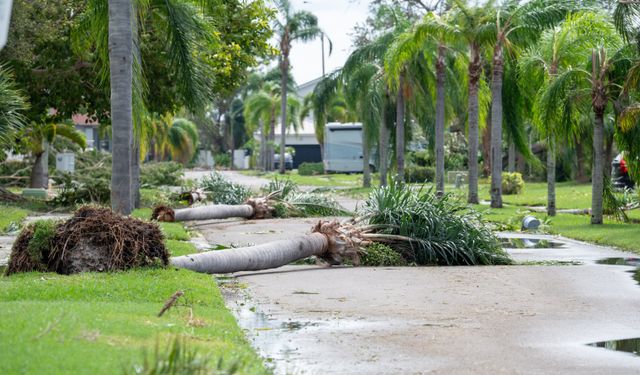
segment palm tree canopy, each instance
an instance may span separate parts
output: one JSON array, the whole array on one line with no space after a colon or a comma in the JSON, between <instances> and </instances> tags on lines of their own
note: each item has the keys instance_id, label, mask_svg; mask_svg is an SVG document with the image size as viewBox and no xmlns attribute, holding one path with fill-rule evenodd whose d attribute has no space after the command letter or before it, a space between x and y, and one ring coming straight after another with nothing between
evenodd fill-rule
<instances>
[{"instance_id":1,"label":"palm tree canopy","mask_svg":"<svg viewBox=\"0 0 640 375\"><path fill-rule=\"evenodd\" d=\"M22 113L27 107L26 101L19 90L15 86L11 73L4 67L0 64L0 152L13 141L11 136L24 127L26 120Z\"/></svg>"}]
</instances>

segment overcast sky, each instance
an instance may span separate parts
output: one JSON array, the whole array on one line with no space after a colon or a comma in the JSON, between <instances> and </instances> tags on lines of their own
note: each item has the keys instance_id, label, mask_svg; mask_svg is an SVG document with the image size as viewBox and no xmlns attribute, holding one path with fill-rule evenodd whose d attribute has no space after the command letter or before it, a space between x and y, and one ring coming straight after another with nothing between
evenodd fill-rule
<instances>
[{"instance_id":1,"label":"overcast sky","mask_svg":"<svg viewBox=\"0 0 640 375\"><path fill-rule=\"evenodd\" d=\"M355 25L365 21L370 0L291 0L292 5L295 10L309 10L318 17L319 25L333 42L333 53L328 57L328 44L325 43L326 54L325 59L325 68L327 73L342 66L351 51L351 34ZM319 40L308 43L295 42L292 47L291 56L291 61L294 78L299 85L322 76L322 61L321 44Z\"/></svg>"}]
</instances>

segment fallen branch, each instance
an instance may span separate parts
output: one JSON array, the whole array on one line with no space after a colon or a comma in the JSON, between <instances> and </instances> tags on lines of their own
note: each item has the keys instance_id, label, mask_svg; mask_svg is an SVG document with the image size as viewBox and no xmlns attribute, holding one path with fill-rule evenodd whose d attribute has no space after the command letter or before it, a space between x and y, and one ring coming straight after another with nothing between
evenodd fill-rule
<instances>
[{"instance_id":1,"label":"fallen branch","mask_svg":"<svg viewBox=\"0 0 640 375\"><path fill-rule=\"evenodd\" d=\"M178 290L166 301L164 305L160 311L158 315L158 317L160 317L167 311L172 307L173 307L179 298L184 295L184 291Z\"/></svg>"}]
</instances>

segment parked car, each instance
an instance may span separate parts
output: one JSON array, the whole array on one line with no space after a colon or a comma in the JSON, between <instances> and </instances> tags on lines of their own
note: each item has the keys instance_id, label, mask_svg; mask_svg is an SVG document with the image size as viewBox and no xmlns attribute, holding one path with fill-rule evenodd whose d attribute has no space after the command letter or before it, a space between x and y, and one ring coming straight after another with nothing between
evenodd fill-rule
<instances>
[{"instance_id":1,"label":"parked car","mask_svg":"<svg viewBox=\"0 0 640 375\"><path fill-rule=\"evenodd\" d=\"M292 170L293 168L293 158L291 154L289 153L285 153L285 169L288 170ZM278 153L277 152L274 156L274 160L275 170L279 169L280 154Z\"/></svg>"},{"instance_id":2,"label":"parked car","mask_svg":"<svg viewBox=\"0 0 640 375\"><path fill-rule=\"evenodd\" d=\"M627 162L624 159L623 154L619 154L612 160L612 168L611 177L614 188L621 189L633 189L635 185L629 174Z\"/></svg>"}]
</instances>

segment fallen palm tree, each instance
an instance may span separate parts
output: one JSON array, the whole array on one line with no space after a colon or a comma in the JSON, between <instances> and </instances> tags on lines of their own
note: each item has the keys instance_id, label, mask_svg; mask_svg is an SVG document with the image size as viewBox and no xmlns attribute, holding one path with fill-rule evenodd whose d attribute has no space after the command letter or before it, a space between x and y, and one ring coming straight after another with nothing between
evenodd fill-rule
<instances>
[{"instance_id":1,"label":"fallen palm tree","mask_svg":"<svg viewBox=\"0 0 640 375\"><path fill-rule=\"evenodd\" d=\"M247 199L241 204L218 204L178 209L173 209L164 205L155 207L152 213L151 219L164 222L208 220L232 218L234 217L252 219L266 219L276 217L339 216L349 215L334 199L326 195L309 192L301 192L295 183L289 180L281 180L275 179L264 188L266 197ZM209 196L216 197L215 193L209 192Z\"/></svg>"},{"instance_id":2,"label":"fallen palm tree","mask_svg":"<svg viewBox=\"0 0 640 375\"><path fill-rule=\"evenodd\" d=\"M374 190L356 218L346 221L322 221L313 227L311 234L287 240L277 241L256 246L209 252L171 258L170 263L175 266L205 273L225 273L276 268L310 256L315 256L332 264L340 264L346 259L358 265L359 255L366 251L366 247L374 243L385 244L400 254L408 264L425 265L477 265L510 264L511 260L489 228L481 222L479 214L446 196L439 198L430 192L415 192L410 189L405 189L399 184L392 185Z\"/></svg>"},{"instance_id":3,"label":"fallen palm tree","mask_svg":"<svg viewBox=\"0 0 640 375\"><path fill-rule=\"evenodd\" d=\"M13 245L6 274L35 271L68 274L83 272L95 272L123 270L150 265L168 265L169 254L164 245L164 237L158 225L133 218L119 215L107 208L86 206L81 208L67 221L59 222L48 220L38 221L24 228Z\"/></svg>"}]
</instances>

